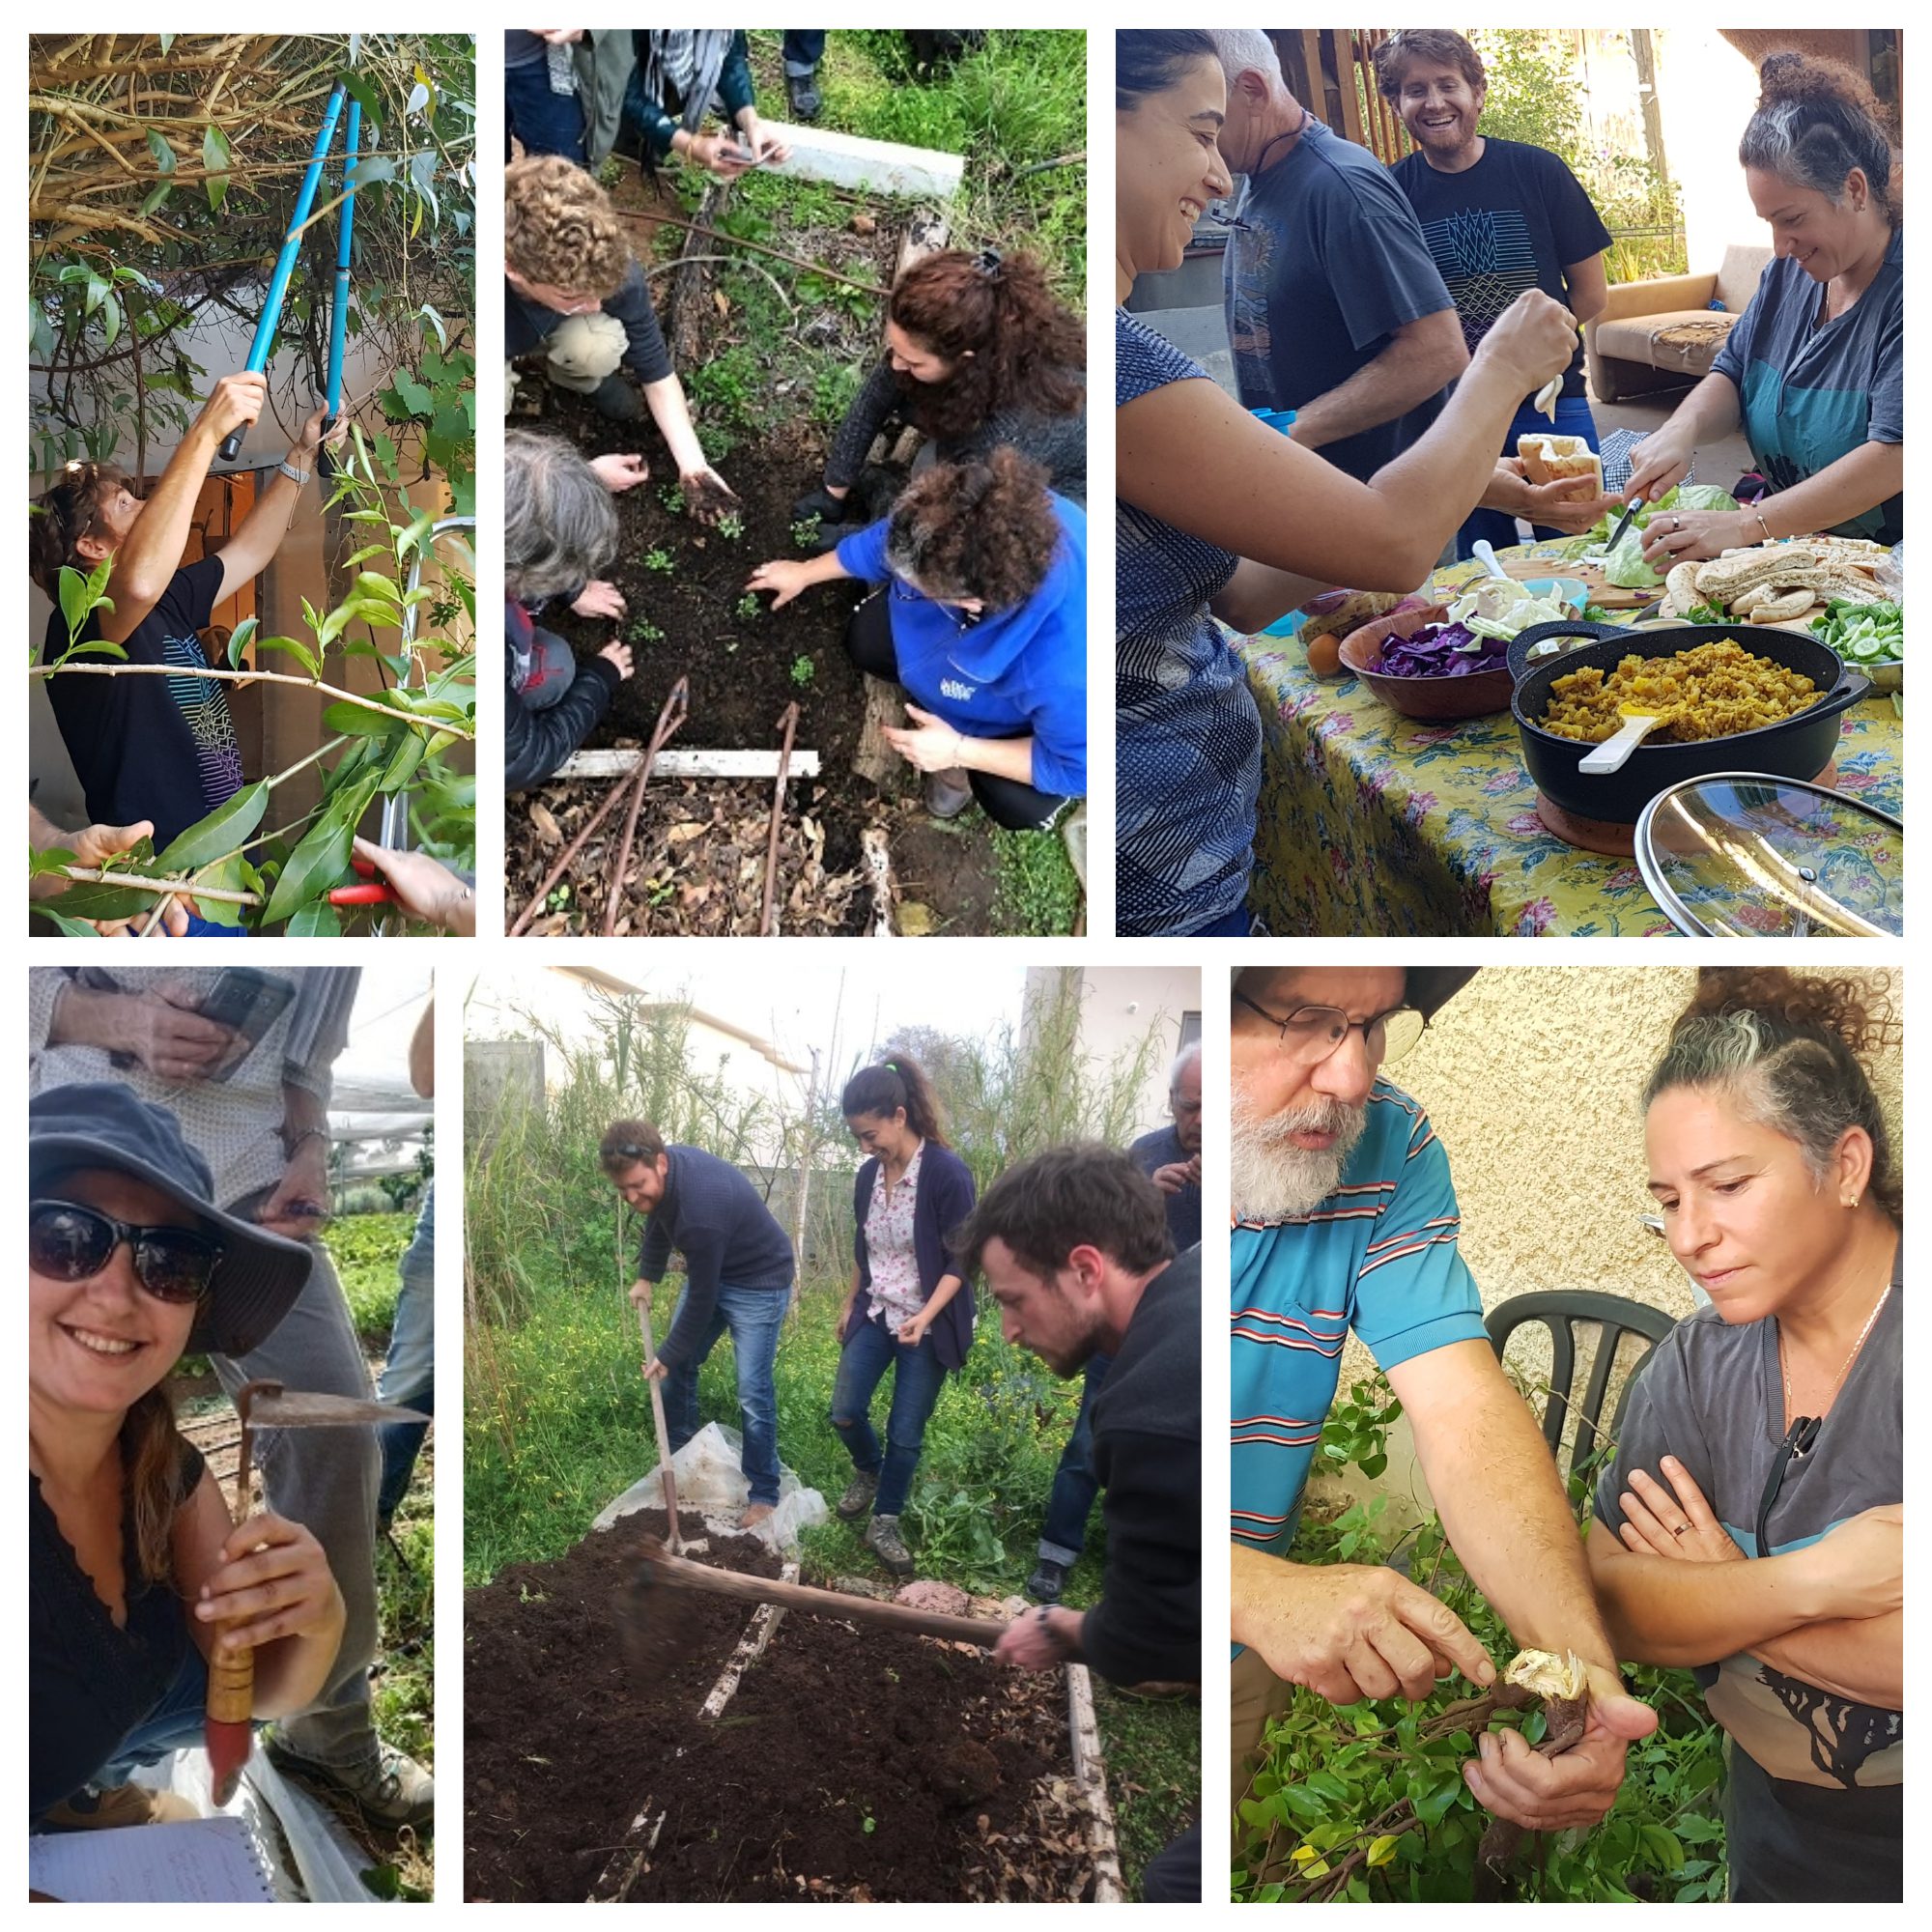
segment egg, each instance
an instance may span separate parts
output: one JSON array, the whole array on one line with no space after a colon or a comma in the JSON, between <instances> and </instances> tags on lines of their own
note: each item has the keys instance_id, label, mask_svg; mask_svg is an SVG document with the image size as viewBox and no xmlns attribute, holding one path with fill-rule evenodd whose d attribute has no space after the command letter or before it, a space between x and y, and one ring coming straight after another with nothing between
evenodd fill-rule
<instances>
[{"instance_id":1,"label":"egg","mask_svg":"<svg viewBox=\"0 0 1932 1932\"><path fill-rule=\"evenodd\" d=\"M1324 633L1309 640L1307 647L1307 664L1312 674L1324 678L1336 675L1341 668L1339 652L1340 639L1331 633Z\"/></svg>"}]
</instances>

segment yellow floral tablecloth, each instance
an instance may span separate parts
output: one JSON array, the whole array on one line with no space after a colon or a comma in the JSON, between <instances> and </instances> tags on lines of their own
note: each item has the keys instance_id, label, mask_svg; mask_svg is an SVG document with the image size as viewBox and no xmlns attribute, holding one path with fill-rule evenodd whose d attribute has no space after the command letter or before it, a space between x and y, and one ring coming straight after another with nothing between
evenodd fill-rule
<instances>
[{"instance_id":1,"label":"yellow floral tablecloth","mask_svg":"<svg viewBox=\"0 0 1932 1932\"><path fill-rule=\"evenodd\" d=\"M1272 933L1349 936L1641 935L1674 930L1644 887L1634 860L1579 852L1542 826L1511 715L1436 725L1402 717L1352 677L1321 680L1309 673L1299 639L1257 636L1240 644L1264 727L1264 769L1249 903ZM1895 816L1902 815L1902 721L1890 697L1882 696L1855 706L1842 720L1835 788ZM1455 595L1482 569L1470 562L1443 567L1431 580L1432 596ZM1551 556L1551 575L1563 574L1553 545L1525 545L1498 554Z\"/></svg>"}]
</instances>

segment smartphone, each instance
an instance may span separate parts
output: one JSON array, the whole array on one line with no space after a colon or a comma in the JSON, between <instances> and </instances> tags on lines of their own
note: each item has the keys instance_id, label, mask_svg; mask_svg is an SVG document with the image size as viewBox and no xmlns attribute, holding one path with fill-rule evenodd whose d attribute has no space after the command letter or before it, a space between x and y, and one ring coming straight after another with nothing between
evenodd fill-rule
<instances>
[{"instance_id":1,"label":"smartphone","mask_svg":"<svg viewBox=\"0 0 1932 1932\"><path fill-rule=\"evenodd\" d=\"M231 1030L237 1036L229 1051L203 1076L210 1081L226 1081L265 1036L293 999L296 987L290 980L249 968L225 968L196 1009L204 1017Z\"/></svg>"}]
</instances>

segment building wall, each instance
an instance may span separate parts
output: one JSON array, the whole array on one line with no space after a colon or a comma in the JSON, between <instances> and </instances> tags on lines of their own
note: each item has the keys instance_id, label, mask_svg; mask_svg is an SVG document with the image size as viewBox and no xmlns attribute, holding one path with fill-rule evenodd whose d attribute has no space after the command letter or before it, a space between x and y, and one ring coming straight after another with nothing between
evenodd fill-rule
<instances>
[{"instance_id":1,"label":"building wall","mask_svg":"<svg viewBox=\"0 0 1932 1932\"><path fill-rule=\"evenodd\" d=\"M1201 1005L1200 975L1192 968L1137 966L1133 967L1029 968L1027 977L1029 1004L1064 974L1078 978L1082 1007L1082 1043L1090 1060L1103 1066L1135 1053L1151 1026L1160 1030L1161 1047L1142 1087L1134 1132L1138 1135L1167 1122L1169 1068L1188 1022L1187 1037L1198 1034Z\"/></svg>"}]
</instances>

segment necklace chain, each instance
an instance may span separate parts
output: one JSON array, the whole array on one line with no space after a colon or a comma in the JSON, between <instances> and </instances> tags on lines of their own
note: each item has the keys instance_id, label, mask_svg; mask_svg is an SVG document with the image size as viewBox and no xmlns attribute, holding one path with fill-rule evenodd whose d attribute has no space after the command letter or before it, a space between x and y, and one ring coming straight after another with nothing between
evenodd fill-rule
<instances>
[{"instance_id":1,"label":"necklace chain","mask_svg":"<svg viewBox=\"0 0 1932 1932\"><path fill-rule=\"evenodd\" d=\"M1861 1330L1850 1351L1833 1382L1820 1408L1820 1418L1827 1412L1859 1355L1889 1295L1891 1284L1889 1279ZM1783 1331L1780 1325L1777 1342L1785 1401L1784 1419L1788 1429L1795 1415L1791 1375Z\"/></svg>"}]
</instances>

